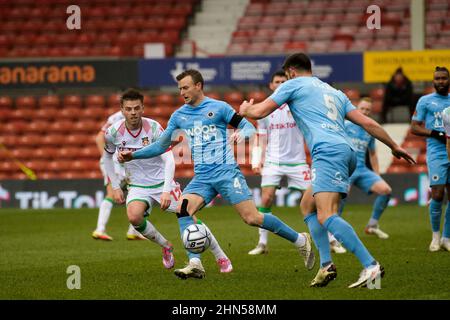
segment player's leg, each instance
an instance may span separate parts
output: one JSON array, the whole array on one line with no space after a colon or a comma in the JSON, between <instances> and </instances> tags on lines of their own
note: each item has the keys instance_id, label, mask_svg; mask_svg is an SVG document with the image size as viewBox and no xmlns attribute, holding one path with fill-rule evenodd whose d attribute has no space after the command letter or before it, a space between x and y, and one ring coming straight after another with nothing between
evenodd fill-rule
<instances>
[{"instance_id":1,"label":"player's leg","mask_svg":"<svg viewBox=\"0 0 450 320\"><path fill-rule=\"evenodd\" d=\"M275 215L264 215L259 212L258 211L252 199L248 199L238 203L233 204L233 206L239 214L245 223L251 226L261 227L291 242L298 248L300 253L304 259L305 265L309 271L314 267L315 260L311 245L311 239L309 233L299 233L294 230Z\"/></svg>"},{"instance_id":2,"label":"player's leg","mask_svg":"<svg viewBox=\"0 0 450 320\"><path fill-rule=\"evenodd\" d=\"M445 155L445 159L436 159L427 157L427 165L428 171L431 190L431 200L429 206L429 211L432 233L432 240L429 246L430 252L435 252L440 250L440 224L442 212L442 206L445 193L445 187L447 183L448 171L448 161Z\"/></svg>"},{"instance_id":3,"label":"player's leg","mask_svg":"<svg viewBox=\"0 0 450 320\"><path fill-rule=\"evenodd\" d=\"M146 215L151 211L152 201L148 194L148 191L144 188L130 188L127 198L127 212L128 220L139 233L147 239L158 244L162 249L163 259L162 259L164 267L168 269L174 267L173 246L154 226L151 222L146 219Z\"/></svg>"},{"instance_id":4,"label":"player's leg","mask_svg":"<svg viewBox=\"0 0 450 320\"><path fill-rule=\"evenodd\" d=\"M372 214L365 229L365 233L375 235L381 239L386 239L390 236L379 228L379 221L388 204L391 197L392 190L388 183L372 172L371 175L375 176L379 180L373 183L370 181L367 184L371 184L370 191L378 195L374 202L373 207ZM367 180L373 180L376 179L368 177Z\"/></svg>"},{"instance_id":5,"label":"player's leg","mask_svg":"<svg viewBox=\"0 0 450 320\"><path fill-rule=\"evenodd\" d=\"M302 213L304 217L304 220L310 232L312 238L319 252L320 260L320 267L317 274L310 284L313 287L322 287L327 285L331 281L336 278L337 274L336 268L332 261L327 230L320 224L317 218L317 210L312 192L312 187L309 187L304 193L301 200L300 207Z\"/></svg>"},{"instance_id":6,"label":"player's leg","mask_svg":"<svg viewBox=\"0 0 450 320\"><path fill-rule=\"evenodd\" d=\"M258 212L245 179L240 170L238 168L231 170L225 170L220 174L220 178L215 181L215 187L225 200L232 204L235 209L237 210L244 222L252 226L258 226L270 231L290 241L298 248L300 253L304 259L305 265L309 271L313 268L315 260L314 253L311 246L312 241L308 233L298 233L274 215L264 215Z\"/></svg>"},{"instance_id":7,"label":"player's leg","mask_svg":"<svg viewBox=\"0 0 450 320\"><path fill-rule=\"evenodd\" d=\"M220 246L217 240L212 232L206 224L195 217L194 213L200 209L205 205L203 198L200 199L196 197L197 195L193 194L194 198L193 203L197 203L197 205L193 207L188 206L187 211L191 210L194 223L203 224L210 234L211 242L209 248L214 255L222 273L228 273L232 271L232 265L230 260ZM186 225L186 221L191 219L186 219L180 216L181 206L179 203L180 198L183 199L181 189L179 184L173 181L171 195L171 203L169 207L166 211L176 213L178 218L180 233L181 238L184 230L189 224ZM152 199L159 203L161 198L162 188L152 193ZM200 259L200 254L195 254L186 250L189 260L194 259ZM186 195L185 198L189 200L190 196Z\"/></svg>"},{"instance_id":8,"label":"player's leg","mask_svg":"<svg viewBox=\"0 0 450 320\"><path fill-rule=\"evenodd\" d=\"M261 205L257 210L262 214L272 214L271 209L276 190L276 186L267 186L263 187L262 186ZM257 246L247 253L250 255L256 255L263 254L268 252L267 246L268 240L268 231L262 228L258 228L259 234L259 238Z\"/></svg>"},{"instance_id":9,"label":"player's leg","mask_svg":"<svg viewBox=\"0 0 450 320\"><path fill-rule=\"evenodd\" d=\"M178 204L177 215L180 233L181 237L183 234L185 229L190 225L196 223L195 217L192 216L206 204L203 197L196 193L184 193L182 196ZM200 259L201 255L186 251L189 258L188 264L183 268L174 270L175 275L182 279L193 278L201 279L205 277L205 271ZM188 186L191 185L191 188L196 185L194 178Z\"/></svg>"},{"instance_id":10,"label":"player's leg","mask_svg":"<svg viewBox=\"0 0 450 320\"><path fill-rule=\"evenodd\" d=\"M113 191L112 187L110 183L106 182L106 196L102 201L99 208L98 218L97 222L97 226L95 230L92 234L93 239L97 239L109 241L113 240L113 238L109 236L106 232L106 226L108 222L114 202L113 199Z\"/></svg>"},{"instance_id":11,"label":"player's leg","mask_svg":"<svg viewBox=\"0 0 450 320\"><path fill-rule=\"evenodd\" d=\"M326 152L317 152L313 157L313 175L312 184L317 211L317 215L319 222L341 242L347 250L354 253L364 267L357 282L349 286L351 288L362 286L375 277L383 275L384 271L380 264L374 259L358 237L352 226L337 214L341 196L346 196L349 185L349 178L356 166L356 154L348 145L340 145L327 148Z\"/></svg>"},{"instance_id":12,"label":"player's leg","mask_svg":"<svg viewBox=\"0 0 450 320\"><path fill-rule=\"evenodd\" d=\"M444 222L444 226L442 236L440 243L441 247L445 250L450 251L450 202L448 201L447 200L447 205ZM447 183L446 187L447 191L447 198L449 198L450 192L450 183Z\"/></svg>"}]
</instances>

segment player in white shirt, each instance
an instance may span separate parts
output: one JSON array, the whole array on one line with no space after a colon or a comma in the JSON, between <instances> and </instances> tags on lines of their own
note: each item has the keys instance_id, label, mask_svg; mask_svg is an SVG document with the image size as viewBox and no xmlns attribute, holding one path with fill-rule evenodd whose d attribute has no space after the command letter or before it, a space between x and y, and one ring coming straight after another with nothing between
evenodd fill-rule
<instances>
[{"instance_id":1,"label":"player in white shirt","mask_svg":"<svg viewBox=\"0 0 450 320\"><path fill-rule=\"evenodd\" d=\"M106 226L109 220L114 203L113 198L113 191L110 180L105 172L103 155L100 160L100 168L104 178L104 183L106 191L106 195L100 206L99 211L96 230L92 234L92 238L102 240L111 241L114 239L106 233ZM119 111L109 116L106 122L96 136L96 143L101 155L103 153L105 142L105 138L104 138L106 130L116 121L124 119L123 113L119 109ZM117 161L117 153L113 156L114 162L114 171L122 186L126 186L125 171L124 166ZM143 238L130 224L126 236L128 240L138 240Z\"/></svg>"},{"instance_id":2,"label":"player in white shirt","mask_svg":"<svg viewBox=\"0 0 450 320\"><path fill-rule=\"evenodd\" d=\"M182 193L179 184L174 181L175 165L173 154L170 150L159 156L149 159L137 159L124 164L128 185L128 194L126 198L127 213L128 219L136 231L146 238L162 246L164 268L171 269L174 265L173 246L146 218L150 213L153 205L159 204L162 210L177 213L178 200ZM118 203L125 203L123 191L120 186L120 182L115 173L113 157L116 151L139 150L157 140L164 130L159 123L151 119L142 117L144 110L143 97L137 90L129 90L121 97L121 110L125 118L116 122L108 128L105 134L105 140L104 163L107 174L111 181L114 200ZM232 271L232 266L230 261L218 244L211 231L211 250L215 256L221 272L227 273ZM189 259L201 267L200 255L188 252ZM190 277L203 278L205 273L203 268L189 275ZM210 231L208 227L202 222L196 222L203 224Z\"/></svg>"},{"instance_id":3,"label":"player in white shirt","mask_svg":"<svg viewBox=\"0 0 450 320\"><path fill-rule=\"evenodd\" d=\"M257 209L264 214L271 214L271 208L275 195L276 189L280 187L280 183L283 176L287 176L288 188L302 192L310 186L310 168L306 161L305 145L303 136L298 128L287 103L279 108L267 117L257 121L258 131L254 142L254 146L252 152L252 168L254 172L262 175L261 185L262 193L261 206ZM268 231L264 229L260 228L258 245L247 254L256 255L263 254L268 252ZM268 87L273 91L280 85L287 80L284 71L278 71L272 75L271 81ZM344 250L340 245L341 250Z\"/></svg>"}]
</instances>

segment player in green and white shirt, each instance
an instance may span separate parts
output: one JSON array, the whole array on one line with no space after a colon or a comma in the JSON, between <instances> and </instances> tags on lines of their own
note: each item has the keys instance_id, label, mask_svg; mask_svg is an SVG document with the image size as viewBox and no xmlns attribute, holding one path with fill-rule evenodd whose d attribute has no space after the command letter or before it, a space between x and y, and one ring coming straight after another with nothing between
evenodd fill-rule
<instances>
[{"instance_id":1,"label":"player in green and white shirt","mask_svg":"<svg viewBox=\"0 0 450 320\"><path fill-rule=\"evenodd\" d=\"M106 190L106 194L100 205L99 210L96 228L92 234L92 238L102 240L111 241L114 239L106 233L106 226L109 220L114 203L113 198L113 190L111 186L111 182L105 171L103 155L100 159L100 169L104 178L104 185ZM103 153L105 142L105 138L104 138L106 130L114 123L125 118L120 110L108 117L106 122L96 136L96 143L101 155ZM125 172L123 164L119 163L117 160L117 153L115 153L113 157L114 161L114 170L116 175L122 186L126 186ZM126 236L128 240L136 240L145 239L137 232L130 223Z\"/></svg>"},{"instance_id":2,"label":"player in green and white shirt","mask_svg":"<svg viewBox=\"0 0 450 320\"><path fill-rule=\"evenodd\" d=\"M165 153L150 159L136 159L124 164L126 176L128 183L128 193L126 201L128 220L139 233L146 238L162 246L164 268L171 269L174 265L173 246L146 218L150 213L153 205L159 204L162 210L175 213L177 211L178 201L182 193L179 184L174 181L175 163L173 153L168 149ZM135 90L130 90L122 96L121 107L125 119L115 122L105 133L105 146L104 159L105 169L111 181L114 200L118 203L125 202L124 195L114 171L114 165L113 156L116 151L137 151L156 141L164 131L159 123L151 119L142 117L144 109L143 96ZM211 250L215 256L221 272L232 272L232 265L228 258L218 244L215 238L207 226L205 226L211 234ZM188 252L189 259L201 264L200 255Z\"/></svg>"}]
</instances>

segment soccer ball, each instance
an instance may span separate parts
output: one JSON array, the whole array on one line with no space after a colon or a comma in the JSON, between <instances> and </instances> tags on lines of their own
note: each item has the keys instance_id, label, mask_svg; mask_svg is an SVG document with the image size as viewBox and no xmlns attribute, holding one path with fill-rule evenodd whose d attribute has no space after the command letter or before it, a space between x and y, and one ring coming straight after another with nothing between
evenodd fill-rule
<instances>
[{"instance_id":1,"label":"soccer ball","mask_svg":"<svg viewBox=\"0 0 450 320\"><path fill-rule=\"evenodd\" d=\"M201 253L208 249L211 243L211 238L210 234L207 230L204 225L200 224L191 224L184 230L182 238L185 249L193 253Z\"/></svg>"}]
</instances>

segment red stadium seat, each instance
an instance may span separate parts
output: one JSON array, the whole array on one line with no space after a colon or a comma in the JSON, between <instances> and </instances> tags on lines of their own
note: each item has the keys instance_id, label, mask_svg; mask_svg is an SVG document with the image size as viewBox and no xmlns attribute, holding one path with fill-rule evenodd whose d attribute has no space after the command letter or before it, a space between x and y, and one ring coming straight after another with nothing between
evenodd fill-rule
<instances>
[{"instance_id":1,"label":"red stadium seat","mask_svg":"<svg viewBox=\"0 0 450 320\"><path fill-rule=\"evenodd\" d=\"M32 109L15 109L10 112L9 117L10 119L19 120L28 120L32 119L34 114Z\"/></svg>"},{"instance_id":2,"label":"red stadium seat","mask_svg":"<svg viewBox=\"0 0 450 320\"><path fill-rule=\"evenodd\" d=\"M66 140L67 145L74 146L85 146L91 144L92 144L96 141L94 139L95 137L91 135L81 134L71 134L67 135L65 140Z\"/></svg>"},{"instance_id":3,"label":"red stadium seat","mask_svg":"<svg viewBox=\"0 0 450 320\"><path fill-rule=\"evenodd\" d=\"M8 122L1 126L3 128L0 130L6 134L10 133L19 135L22 134L26 133L28 128L28 122L27 122L23 120L16 120Z\"/></svg>"},{"instance_id":4,"label":"red stadium seat","mask_svg":"<svg viewBox=\"0 0 450 320\"><path fill-rule=\"evenodd\" d=\"M112 107L118 110L120 109L120 105L121 95L119 94L112 94L108 97L107 104L110 109Z\"/></svg>"},{"instance_id":5,"label":"red stadium seat","mask_svg":"<svg viewBox=\"0 0 450 320\"><path fill-rule=\"evenodd\" d=\"M36 100L34 97L30 96L21 96L17 98L16 97L15 104L16 108L21 109L35 109L36 107Z\"/></svg>"},{"instance_id":6,"label":"red stadium seat","mask_svg":"<svg viewBox=\"0 0 450 320\"><path fill-rule=\"evenodd\" d=\"M216 92L208 92L204 94L206 95L206 96L213 99L220 100L223 98L221 97L220 93Z\"/></svg>"},{"instance_id":7,"label":"red stadium seat","mask_svg":"<svg viewBox=\"0 0 450 320\"><path fill-rule=\"evenodd\" d=\"M58 154L58 149L54 147L44 147L36 149L33 155L33 159L43 159L47 160L52 159L56 159Z\"/></svg>"},{"instance_id":8,"label":"red stadium seat","mask_svg":"<svg viewBox=\"0 0 450 320\"><path fill-rule=\"evenodd\" d=\"M48 134L46 135L40 139L39 143L44 146L59 146L66 145L66 135L58 134Z\"/></svg>"},{"instance_id":9,"label":"red stadium seat","mask_svg":"<svg viewBox=\"0 0 450 320\"><path fill-rule=\"evenodd\" d=\"M52 109L54 108L47 109L49 108L45 108L43 109L39 109L34 112L34 119L39 120L52 120L57 119L59 111L58 109Z\"/></svg>"},{"instance_id":10,"label":"red stadium seat","mask_svg":"<svg viewBox=\"0 0 450 320\"><path fill-rule=\"evenodd\" d=\"M11 97L7 96L0 96L0 109L11 109L13 105L13 101L12 101Z\"/></svg>"},{"instance_id":11,"label":"red stadium seat","mask_svg":"<svg viewBox=\"0 0 450 320\"><path fill-rule=\"evenodd\" d=\"M29 148L13 148L13 149L9 151L11 152L12 156L20 160L21 161L34 158L35 154L35 149Z\"/></svg>"},{"instance_id":12,"label":"red stadium seat","mask_svg":"<svg viewBox=\"0 0 450 320\"><path fill-rule=\"evenodd\" d=\"M98 167L98 159L100 159L100 155L101 156L97 147L95 146L89 146L80 149L78 154L77 157L80 158L86 159L95 160L97 161L96 166L97 169Z\"/></svg>"},{"instance_id":13,"label":"red stadium seat","mask_svg":"<svg viewBox=\"0 0 450 320\"><path fill-rule=\"evenodd\" d=\"M58 149L57 158L60 159L67 160L76 159L80 157L80 148L76 147L63 147Z\"/></svg>"},{"instance_id":14,"label":"red stadium seat","mask_svg":"<svg viewBox=\"0 0 450 320\"><path fill-rule=\"evenodd\" d=\"M36 147L40 146L42 140L40 135L36 135L28 134L30 135L25 135L18 138L17 142L17 146L20 147Z\"/></svg>"},{"instance_id":15,"label":"red stadium seat","mask_svg":"<svg viewBox=\"0 0 450 320\"><path fill-rule=\"evenodd\" d=\"M85 99L85 105L87 108L98 107L102 108L105 107L106 102L104 96L100 95L88 95Z\"/></svg>"},{"instance_id":16,"label":"red stadium seat","mask_svg":"<svg viewBox=\"0 0 450 320\"><path fill-rule=\"evenodd\" d=\"M56 95L48 95L46 96L41 96L38 103L40 108L44 109L51 108L59 108L60 106L60 100L58 96Z\"/></svg>"},{"instance_id":17,"label":"red stadium seat","mask_svg":"<svg viewBox=\"0 0 450 320\"><path fill-rule=\"evenodd\" d=\"M49 129L49 122L45 121L37 120L30 122L26 129L27 131L33 134L39 134L47 132Z\"/></svg>"},{"instance_id":18,"label":"red stadium seat","mask_svg":"<svg viewBox=\"0 0 450 320\"><path fill-rule=\"evenodd\" d=\"M80 118L80 115L83 109L82 109L78 107L70 106L72 107L64 107L64 108L59 110L58 117L58 119L65 120L76 120Z\"/></svg>"},{"instance_id":19,"label":"red stadium seat","mask_svg":"<svg viewBox=\"0 0 450 320\"><path fill-rule=\"evenodd\" d=\"M64 97L63 102L63 106L66 107L71 107L82 108L83 104L82 105L82 100L81 96L77 95L68 95Z\"/></svg>"}]
</instances>

